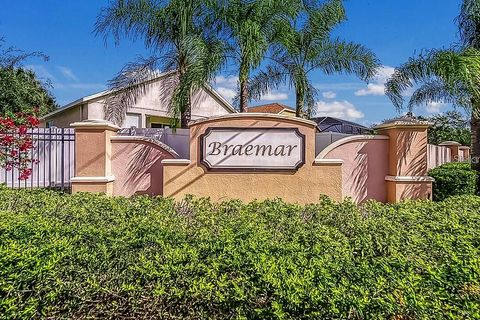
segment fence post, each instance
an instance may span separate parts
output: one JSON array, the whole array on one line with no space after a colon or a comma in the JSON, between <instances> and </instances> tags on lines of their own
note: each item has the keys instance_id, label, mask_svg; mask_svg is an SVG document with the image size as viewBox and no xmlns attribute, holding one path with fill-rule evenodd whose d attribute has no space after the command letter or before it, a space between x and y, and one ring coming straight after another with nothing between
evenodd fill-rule
<instances>
[{"instance_id":1,"label":"fence post","mask_svg":"<svg viewBox=\"0 0 480 320\"><path fill-rule=\"evenodd\" d=\"M75 130L75 159L76 163L75 168L74 178L72 178L72 193L81 192L85 192L104 193L108 195L113 195L113 182L115 178L112 173L111 166L111 145L110 138L115 135L120 128L107 121L101 120L89 120L70 124Z\"/></svg>"},{"instance_id":2,"label":"fence post","mask_svg":"<svg viewBox=\"0 0 480 320\"><path fill-rule=\"evenodd\" d=\"M451 162L459 162L460 160L460 148L461 144L455 141L447 141L440 143L439 146L443 146L448 148L451 152Z\"/></svg>"},{"instance_id":3,"label":"fence post","mask_svg":"<svg viewBox=\"0 0 480 320\"><path fill-rule=\"evenodd\" d=\"M378 133L389 136L389 158L388 175L386 176L387 192L387 201L393 203L399 202L404 199L431 199L433 178L427 176L427 131L430 123L418 120L412 117L407 116L402 118L391 120L377 126Z\"/></svg>"}]
</instances>

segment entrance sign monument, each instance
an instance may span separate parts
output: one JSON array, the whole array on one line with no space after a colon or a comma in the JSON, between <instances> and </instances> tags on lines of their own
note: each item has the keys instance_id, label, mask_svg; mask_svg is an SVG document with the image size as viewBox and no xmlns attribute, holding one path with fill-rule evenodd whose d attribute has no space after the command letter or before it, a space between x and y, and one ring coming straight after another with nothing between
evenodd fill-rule
<instances>
[{"instance_id":1,"label":"entrance sign monument","mask_svg":"<svg viewBox=\"0 0 480 320\"><path fill-rule=\"evenodd\" d=\"M296 128L239 128L208 128L205 134L201 135L201 162L208 170L246 170L257 171L280 170L296 170L305 163L305 136L299 132Z\"/></svg>"}]
</instances>

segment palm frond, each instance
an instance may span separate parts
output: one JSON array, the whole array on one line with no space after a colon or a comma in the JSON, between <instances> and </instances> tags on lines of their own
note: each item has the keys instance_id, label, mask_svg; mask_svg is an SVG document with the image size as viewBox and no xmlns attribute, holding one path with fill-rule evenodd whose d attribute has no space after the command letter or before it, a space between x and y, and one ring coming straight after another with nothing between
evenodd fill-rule
<instances>
[{"instance_id":1,"label":"palm frond","mask_svg":"<svg viewBox=\"0 0 480 320\"><path fill-rule=\"evenodd\" d=\"M470 96L463 90L464 94L460 95L456 94L452 94L451 90L446 86L444 82L439 79L433 79L433 80L426 82L413 92L413 93L408 104L408 109L411 111L415 105L419 105L426 104L434 102L450 103L456 106L467 108L471 107L470 106Z\"/></svg>"},{"instance_id":2,"label":"palm frond","mask_svg":"<svg viewBox=\"0 0 480 320\"><path fill-rule=\"evenodd\" d=\"M127 110L135 105L140 97L144 95L151 85L150 81L160 74L155 70L158 62L158 58L154 57L146 59L140 58L136 61L128 64L111 80L110 80L108 85L109 89L112 93L107 97L104 110L106 119L116 124L120 125L123 123Z\"/></svg>"},{"instance_id":3,"label":"palm frond","mask_svg":"<svg viewBox=\"0 0 480 320\"><path fill-rule=\"evenodd\" d=\"M460 37L463 43L467 47L472 47L480 49L480 2L477 0L463 0L460 13L457 19L458 24L460 33Z\"/></svg>"},{"instance_id":4,"label":"palm frond","mask_svg":"<svg viewBox=\"0 0 480 320\"><path fill-rule=\"evenodd\" d=\"M326 75L338 73L354 74L365 81L371 79L376 75L377 69L380 65L379 61L371 50L359 44L337 40L326 41L318 45L315 52L312 55L311 69L321 69Z\"/></svg>"},{"instance_id":5,"label":"palm frond","mask_svg":"<svg viewBox=\"0 0 480 320\"><path fill-rule=\"evenodd\" d=\"M273 90L278 89L280 85L287 83L288 79L288 72L283 68L277 65L268 65L265 69L260 71L253 77L249 81L249 96L250 100L260 100L262 96L269 93Z\"/></svg>"}]
</instances>

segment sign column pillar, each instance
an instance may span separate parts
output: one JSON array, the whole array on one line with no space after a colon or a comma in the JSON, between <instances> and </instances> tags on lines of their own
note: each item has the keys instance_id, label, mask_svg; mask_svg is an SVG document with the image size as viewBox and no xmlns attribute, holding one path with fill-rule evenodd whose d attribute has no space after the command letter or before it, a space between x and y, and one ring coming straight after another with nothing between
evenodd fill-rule
<instances>
[{"instance_id":1,"label":"sign column pillar","mask_svg":"<svg viewBox=\"0 0 480 320\"><path fill-rule=\"evenodd\" d=\"M113 182L115 178L112 173L111 164L111 157L112 155L110 138L115 135L120 128L107 121L99 120L89 120L70 124L75 130L75 174L72 180L72 193L83 192L104 193L108 195L113 195Z\"/></svg>"},{"instance_id":2,"label":"sign column pillar","mask_svg":"<svg viewBox=\"0 0 480 320\"><path fill-rule=\"evenodd\" d=\"M407 117L392 120L384 123L376 127L379 134L385 135L389 136L389 156L388 174L385 179L387 184L387 201L391 203L395 203L405 199L431 199L433 178L427 176L427 131L430 123L407 116Z\"/></svg>"}]
</instances>

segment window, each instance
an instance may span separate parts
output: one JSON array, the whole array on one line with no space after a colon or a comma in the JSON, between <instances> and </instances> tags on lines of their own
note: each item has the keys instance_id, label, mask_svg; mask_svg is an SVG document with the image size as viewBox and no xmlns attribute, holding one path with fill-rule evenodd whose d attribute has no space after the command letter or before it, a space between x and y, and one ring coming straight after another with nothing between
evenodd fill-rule
<instances>
[{"instance_id":1,"label":"window","mask_svg":"<svg viewBox=\"0 0 480 320\"><path fill-rule=\"evenodd\" d=\"M151 123L151 128L169 128L170 126L166 124L158 123Z\"/></svg>"},{"instance_id":2,"label":"window","mask_svg":"<svg viewBox=\"0 0 480 320\"><path fill-rule=\"evenodd\" d=\"M139 128L140 128L140 124L141 116L142 115L138 114L127 113L126 116L123 127L128 128L134 127Z\"/></svg>"}]
</instances>

